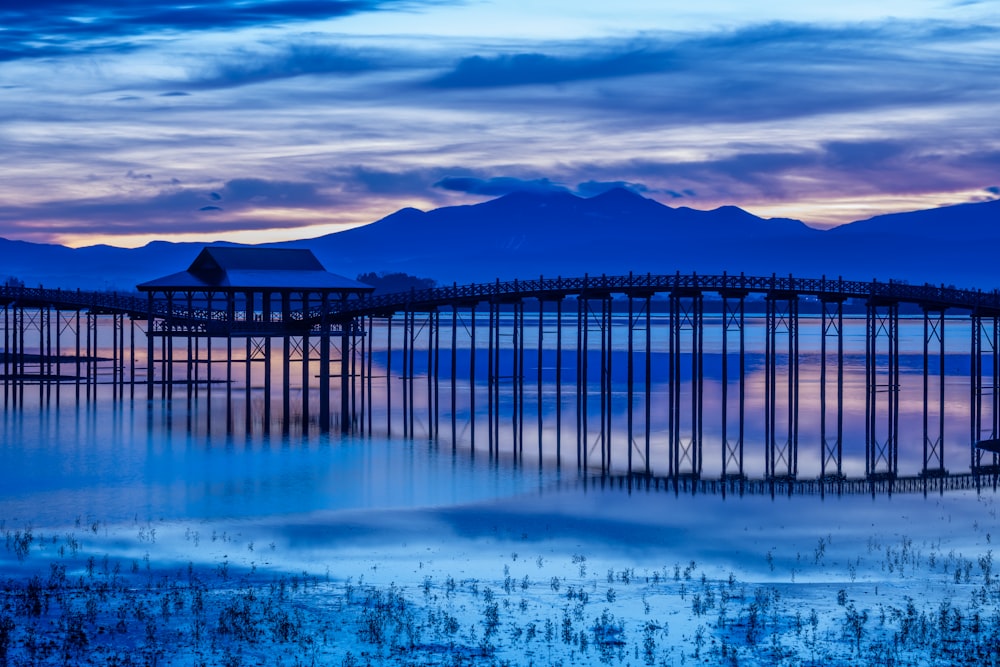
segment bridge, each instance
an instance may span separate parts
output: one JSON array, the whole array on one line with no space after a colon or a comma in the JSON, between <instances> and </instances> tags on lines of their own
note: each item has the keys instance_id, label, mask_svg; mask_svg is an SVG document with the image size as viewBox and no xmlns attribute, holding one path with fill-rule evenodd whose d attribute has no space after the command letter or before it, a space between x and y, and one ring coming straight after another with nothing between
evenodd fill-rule
<instances>
[{"instance_id":1,"label":"bridge","mask_svg":"<svg viewBox=\"0 0 1000 667\"><path fill-rule=\"evenodd\" d=\"M308 289L255 287L254 294L178 288L140 296L16 287L0 287L4 321L3 387L68 381L89 396L97 383L111 384L118 398L134 398L136 385L166 401L222 385L230 402L234 391L279 396L281 406L264 401L264 423L289 421L291 389L320 392L320 427L364 434L401 433L524 461L567 463L610 480L681 480L704 487L764 482L805 487L829 484L962 486L961 476L997 476L998 456L975 445L1000 436L1000 293L940 286L785 276L705 275L676 273L498 281L373 296L360 291L332 296ZM863 394L863 431L851 426L853 407ZM863 464L851 469L850 450L863 439ZM802 422L802 395L819 407L807 414L809 435ZM952 365L962 367L965 387L956 387Z\"/></svg>"}]
</instances>

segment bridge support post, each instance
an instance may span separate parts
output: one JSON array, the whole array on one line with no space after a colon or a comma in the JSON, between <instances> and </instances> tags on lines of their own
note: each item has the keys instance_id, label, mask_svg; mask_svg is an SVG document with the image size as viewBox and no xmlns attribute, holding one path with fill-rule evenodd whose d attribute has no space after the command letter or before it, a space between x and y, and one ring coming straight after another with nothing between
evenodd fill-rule
<instances>
[{"instance_id":1,"label":"bridge support post","mask_svg":"<svg viewBox=\"0 0 1000 667\"><path fill-rule=\"evenodd\" d=\"M129 385L130 399L134 400L135 396L136 362L136 356L135 335L136 323L134 317L130 315L129 320L130 324L129 329L129 343L130 349L129 372ZM61 349L61 345L58 347Z\"/></svg>"},{"instance_id":2,"label":"bridge support post","mask_svg":"<svg viewBox=\"0 0 1000 667\"><path fill-rule=\"evenodd\" d=\"M146 371L147 400L152 401L154 397L154 361L155 357L154 346L154 304L153 293L149 292L147 296L147 327L146 336L147 340ZM79 358L77 355L77 369L76 376L79 377Z\"/></svg>"},{"instance_id":3,"label":"bridge support post","mask_svg":"<svg viewBox=\"0 0 1000 667\"><path fill-rule=\"evenodd\" d=\"M414 310L409 310L408 343L406 365L406 374L404 398L405 409L407 416L408 437L415 438L415 374L415 354L417 338L416 314Z\"/></svg>"},{"instance_id":4,"label":"bridge support post","mask_svg":"<svg viewBox=\"0 0 1000 667\"><path fill-rule=\"evenodd\" d=\"M519 299L512 306L514 319L512 326L512 385L511 389L513 398L512 411L514 428L512 433L514 444L512 448L515 460L523 461L524 423L524 339L525 332L524 323L524 301Z\"/></svg>"},{"instance_id":5,"label":"bridge support post","mask_svg":"<svg viewBox=\"0 0 1000 667\"><path fill-rule=\"evenodd\" d=\"M356 363L360 400L360 407L358 415L359 432L363 435L370 434L370 407L369 403L370 391L370 369L367 365L371 351L367 349L370 342L369 337L371 330L369 325L371 317L359 316L356 321L358 325L358 335L360 352L356 359Z\"/></svg>"},{"instance_id":6,"label":"bridge support post","mask_svg":"<svg viewBox=\"0 0 1000 667\"><path fill-rule=\"evenodd\" d=\"M924 477L941 476L947 474L944 463L945 383L945 311L944 307L934 309L924 306L923 311L923 422L923 465L921 473ZM932 430L931 409L931 347L936 347L937 365L937 389L936 393L937 405L933 421L937 428Z\"/></svg>"},{"instance_id":7,"label":"bridge support post","mask_svg":"<svg viewBox=\"0 0 1000 667\"><path fill-rule=\"evenodd\" d=\"M603 407L601 444L602 448L602 470L606 473L610 473L612 462L612 421L613 393L612 389L613 331L613 302L609 294L605 294L602 299L602 396L602 403Z\"/></svg>"},{"instance_id":8,"label":"bridge support post","mask_svg":"<svg viewBox=\"0 0 1000 667\"><path fill-rule=\"evenodd\" d=\"M556 302L556 343L555 376L555 416L556 424L555 428L557 469L561 469L562 416L562 410L563 350L562 344L563 328L563 298L561 295Z\"/></svg>"},{"instance_id":9,"label":"bridge support post","mask_svg":"<svg viewBox=\"0 0 1000 667\"><path fill-rule=\"evenodd\" d=\"M627 394L626 434L627 444L627 473L630 479L633 472L634 425L633 413L634 393L634 324L635 318L633 296L627 293L628 309L627 352L626 372Z\"/></svg>"},{"instance_id":10,"label":"bridge support post","mask_svg":"<svg viewBox=\"0 0 1000 667\"><path fill-rule=\"evenodd\" d=\"M700 476L702 467L703 354L703 294L696 289L686 290L676 289L670 293L669 341L670 367L670 408L668 417L670 434L670 458L669 473L671 477L688 476L696 478ZM685 375L682 371L686 356L689 370L687 401L683 400ZM684 437L687 430L683 428L684 414L688 409L690 414L689 437ZM689 343L685 345L685 332L688 333Z\"/></svg>"},{"instance_id":11,"label":"bridge support post","mask_svg":"<svg viewBox=\"0 0 1000 667\"><path fill-rule=\"evenodd\" d=\"M205 360L206 367L205 371L206 385L206 408L209 433L211 429L213 385L212 362L213 364L212 344L213 334L215 333L213 325L215 320L215 316L213 312L213 300L214 294L211 290L206 293L206 316L207 320L204 326L206 359Z\"/></svg>"},{"instance_id":12,"label":"bridge support post","mask_svg":"<svg viewBox=\"0 0 1000 667\"><path fill-rule=\"evenodd\" d=\"M1000 399L1000 368L998 368L998 325L1000 325L1000 316L993 314L985 314L977 310L972 313L971 363L970 367L971 405L970 415L971 429L971 467L973 471L985 466L997 466L1000 456L985 452L974 445L980 440L997 438L1000 433L997 422L1000 418L1000 411L997 404ZM989 463L984 462L988 455L991 459ZM988 377L989 384L984 384Z\"/></svg>"},{"instance_id":13,"label":"bridge support post","mask_svg":"<svg viewBox=\"0 0 1000 667\"><path fill-rule=\"evenodd\" d=\"M843 299L826 297L821 302L821 352L820 385L821 479L835 478L842 479L843 443L843 402L844 366ZM829 373L829 341L834 338L835 368L835 390L836 408L833 416L834 434L831 439L829 431L830 412Z\"/></svg>"},{"instance_id":14,"label":"bridge support post","mask_svg":"<svg viewBox=\"0 0 1000 667\"><path fill-rule=\"evenodd\" d=\"M469 320L470 318L470 328L469 385L470 419L470 447L473 457L476 449L476 392L477 388L476 373L477 340L476 335L476 303L472 303L470 307Z\"/></svg>"},{"instance_id":15,"label":"bridge support post","mask_svg":"<svg viewBox=\"0 0 1000 667\"><path fill-rule=\"evenodd\" d=\"M310 334L311 326L305 322L301 335L300 343L301 367L300 371L301 379L301 416L303 433L309 428L310 416L310 399L311 395L310 384L310 371L311 339ZM309 293L304 291L301 294L301 305L304 320L309 312Z\"/></svg>"},{"instance_id":16,"label":"bridge support post","mask_svg":"<svg viewBox=\"0 0 1000 667\"><path fill-rule=\"evenodd\" d=\"M436 307L428 315L428 347L429 351L428 362L429 409L431 413L428 424L429 436L434 439L439 438L440 394L439 380L440 372L440 312Z\"/></svg>"},{"instance_id":17,"label":"bridge support post","mask_svg":"<svg viewBox=\"0 0 1000 667\"><path fill-rule=\"evenodd\" d=\"M577 410L579 423L578 432L578 466L585 470L588 466L588 426L589 416L588 405L589 391L588 387L589 327L589 305L586 295L581 295L578 299L578 313L580 324L577 329L580 340L578 346L578 401Z\"/></svg>"},{"instance_id":18,"label":"bridge support post","mask_svg":"<svg viewBox=\"0 0 1000 667\"><path fill-rule=\"evenodd\" d=\"M892 301L885 302L872 298L867 302L866 335L867 343L866 366L866 431L866 475L870 478L896 478L898 467L899 366L899 333L898 302ZM881 340L885 341L884 352L879 344ZM879 361L884 358L885 362L884 371ZM878 437L881 429L885 438Z\"/></svg>"},{"instance_id":19,"label":"bridge support post","mask_svg":"<svg viewBox=\"0 0 1000 667\"><path fill-rule=\"evenodd\" d=\"M168 400L172 400L173 395L173 335L176 327L173 316L175 305L174 306L173 292L167 292L167 310L170 315L164 331L164 336L161 340L162 375L161 380L163 383L162 387L161 398L165 397Z\"/></svg>"},{"instance_id":20,"label":"bridge support post","mask_svg":"<svg viewBox=\"0 0 1000 667\"><path fill-rule=\"evenodd\" d=\"M357 381L357 368L356 361L358 332L359 326L357 320L353 318L341 324L342 332L342 356L341 379L342 384L341 403L341 412L346 416L346 432L342 423L342 433L355 433L357 428L357 397L356 393Z\"/></svg>"},{"instance_id":21,"label":"bridge support post","mask_svg":"<svg viewBox=\"0 0 1000 667\"><path fill-rule=\"evenodd\" d=\"M393 348L392 343L393 321L393 315L390 313L386 318L387 353L386 358L386 432L387 436L391 436L392 432L392 368Z\"/></svg>"},{"instance_id":22,"label":"bridge support post","mask_svg":"<svg viewBox=\"0 0 1000 667\"><path fill-rule=\"evenodd\" d=\"M96 316L89 310L85 316L85 324L86 328L85 332L86 350L86 366L87 378L85 395L88 401L96 397L96 343Z\"/></svg>"},{"instance_id":23,"label":"bridge support post","mask_svg":"<svg viewBox=\"0 0 1000 667\"><path fill-rule=\"evenodd\" d=\"M330 361L330 340L331 334L328 320L329 306L329 295L322 294L320 304L320 326L318 334L319 342L319 410L320 430L325 433L330 431L331 426L330 397L330 378L331 374Z\"/></svg>"},{"instance_id":24,"label":"bridge support post","mask_svg":"<svg viewBox=\"0 0 1000 667\"><path fill-rule=\"evenodd\" d=\"M411 372L409 362L410 359L409 350L411 342L411 314L408 308L403 313L402 348L401 368L402 392L402 404L403 438L410 437L408 414L409 402L409 381Z\"/></svg>"},{"instance_id":25,"label":"bridge support post","mask_svg":"<svg viewBox=\"0 0 1000 667\"><path fill-rule=\"evenodd\" d=\"M114 323L114 329L117 334L115 373L114 381L118 391L119 400L124 400L125 378L125 359L124 351L125 329L124 324L126 316L122 313L112 315ZM49 338L51 342L51 332ZM51 322L50 324L50 333L51 331Z\"/></svg>"},{"instance_id":26,"label":"bridge support post","mask_svg":"<svg viewBox=\"0 0 1000 667\"><path fill-rule=\"evenodd\" d=\"M543 299L538 298L537 337L536 380L537 438L537 453L539 470L542 468L543 458L543 411L544 407L543 390L544 336L545 313L544 308L545 303Z\"/></svg>"},{"instance_id":27,"label":"bridge support post","mask_svg":"<svg viewBox=\"0 0 1000 667\"><path fill-rule=\"evenodd\" d=\"M247 437L249 436L252 430L252 363L255 352L253 333L248 332L245 338L244 379L244 403L245 407L244 414L244 423Z\"/></svg>"},{"instance_id":28,"label":"bridge support post","mask_svg":"<svg viewBox=\"0 0 1000 667\"><path fill-rule=\"evenodd\" d=\"M647 293L644 306L645 315L644 382L644 473L647 477L652 475L651 456L651 436L652 426L651 422L652 374L652 318L651 314L652 306L652 296Z\"/></svg>"},{"instance_id":29,"label":"bridge support post","mask_svg":"<svg viewBox=\"0 0 1000 667\"><path fill-rule=\"evenodd\" d=\"M599 446L600 450L601 472L604 476L609 470L609 452L607 446L607 438L608 426L607 419L608 405L610 401L610 395L607 389L608 375L608 362L609 346L606 341L610 329L608 321L608 298L605 294L600 299L601 309L598 321L598 332L600 336L599 371L600 394L599 409L599 430L596 442ZM588 310L588 316L593 312Z\"/></svg>"},{"instance_id":30,"label":"bridge support post","mask_svg":"<svg viewBox=\"0 0 1000 667\"><path fill-rule=\"evenodd\" d=\"M262 295L262 321L264 338L262 344L263 366L264 380L263 385L264 397L262 430L265 434L269 433L271 424L272 381L271 377L272 337L270 328L272 324L272 294L266 290Z\"/></svg>"},{"instance_id":31,"label":"bridge support post","mask_svg":"<svg viewBox=\"0 0 1000 667\"><path fill-rule=\"evenodd\" d=\"M794 478L797 474L799 346L799 299L795 292L771 292L766 299L765 399L766 461L766 476L770 479ZM787 365L785 406L786 410L785 431L780 441L777 436L778 338L779 334L788 337L785 357Z\"/></svg>"},{"instance_id":32,"label":"bridge support post","mask_svg":"<svg viewBox=\"0 0 1000 667\"><path fill-rule=\"evenodd\" d=\"M459 304L453 304L451 315L451 329L450 362L449 366L450 376L450 400L451 434L452 449L454 452L457 448L457 365L457 333L459 320L458 315Z\"/></svg>"},{"instance_id":33,"label":"bridge support post","mask_svg":"<svg viewBox=\"0 0 1000 667\"><path fill-rule=\"evenodd\" d=\"M47 402L51 395L51 382L46 379L51 375L52 369L51 330L51 308L48 304L39 308L39 319L38 323L39 333L39 352L40 356L39 365L39 396L40 404L44 396Z\"/></svg>"},{"instance_id":34,"label":"bridge support post","mask_svg":"<svg viewBox=\"0 0 1000 667\"><path fill-rule=\"evenodd\" d=\"M185 325L186 333L186 344L185 371L186 375L185 380L187 407L189 418L191 413L193 396L197 391L196 384L198 376L197 353L197 337L194 325L189 322ZM185 292L186 300L186 318L190 319L193 315L193 294L190 290Z\"/></svg>"},{"instance_id":35,"label":"bridge support post","mask_svg":"<svg viewBox=\"0 0 1000 667\"><path fill-rule=\"evenodd\" d=\"M3 305L4 321L4 352L3 361L4 383L4 403L5 407L8 405L10 384L11 380L11 369L12 353L10 333L10 304L5 302Z\"/></svg>"},{"instance_id":36,"label":"bridge support post","mask_svg":"<svg viewBox=\"0 0 1000 667\"><path fill-rule=\"evenodd\" d=\"M494 435L494 386L496 382L495 346L496 308L494 301L490 300L488 304L487 357L487 398L488 428L487 434L489 455L492 460L495 440Z\"/></svg>"},{"instance_id":37,"label":"bridge support post","mask_svg":"<svg viewBox=\"0 0 1000 667\"><path fill-rule=\"evenodd\" d=\"M722 350L721 411L722 478L736 477L742 479L744 475L745 392L745 294L741 292L732 293L727 291L722 293ZM734 331L737 335L737 345L738 351L736 376L738 381L737 412L737 426L735 439L731 438L729 416L730 357L732 353L729 348L730 336Z\"/></svg>"},{"instance_id":38,"label":"bridge support post","mask_svg":"<svg viewBox=\"0 0 1000 667\"><path fill-rule=\"evenodd\" d=\"M627 358L626 367L627 399L626 425L628 449L627 456L627 469L630 479L634 472L634 454L638 453L643 462L642 469L645 475L650 475L651 465L649 460L650 438L651 351L650 347L651 341L651 293L644 291L631 290L626 294L628 303ZM644 405L644 447L640 448L636 440L635 408L636 372L636 330L644 331L643 353L644 367L643 377L644 389L643 393ZM640 301L639 313L634 307L637 297ZM635 283L630 275L630 285Z\"/></svg>"},{"instance_id":39,"label":"bridge support post","mask_svg":"<svg viewBox=\"0 0 1000 667\"><path fill-rule=\"evenodd\" d=\"M373 393L373 376L374 338L374 317L369 315L367 319L367 326L365 331L367 342L365 349L367 356L363 355L363 359L366 359L367 368L365 373L366 377L367 407L367 435L371 436L373 429L373 414L374 410ZM388 374L386 380L388 385Z\"/></svg>"},{"instance_id":40,"label":"bridge support post","mask_svg":"<svg viewBox=\"0 0 1000 667\"><path fill-rule=\"evenodd\" d=\"M75 397L78 401L80 397L80 388L82 368L81 335L81 313L78 308L74 313L75 325L74 329L75 345ZM153 345L152 340L150 342L150 359L149 363L151 366L154 362L152 357ZM161 346L164 344L161 338ZM161 389L161 399L162 397L162 387ZM152 392L149 397L152 398ZM150 320L152 323L152 315Z\"/></svg>"},{"instance_id":41,"label":"bridge support post","mask_svg":"<svg viewBox=\"0 0 1000 667\"><path fill-rule=\"evenodd\" d=\"M290 433L291 419L291 376L292 346L291 333L288 327L291 322L291 293L283 290L280 295L281 303L281 320L284 326L284 331L281 339L282 349L282 432L285 436ZM305 394L302 399L305 400Z\"/></svg>"}]
</instances>

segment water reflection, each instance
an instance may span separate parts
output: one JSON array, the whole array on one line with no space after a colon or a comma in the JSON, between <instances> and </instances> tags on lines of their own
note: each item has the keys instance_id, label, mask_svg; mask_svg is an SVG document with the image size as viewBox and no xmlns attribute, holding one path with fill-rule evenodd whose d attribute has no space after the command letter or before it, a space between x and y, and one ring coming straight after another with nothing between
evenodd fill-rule
<instances>
[{"instance_id":1,"label":"water reflection","mask_svg":"<svg viewBox=\"0 0 1000 667\"><path fill-rule=\"evenodd\" d=\"M199 410L156 402L116 402L104 395L103 400L8 410L0 428L0 503L6 520L52 523L74 520L66 513L86 512L107 521L224 517L255 517L330 510L452 505L518 494L549 482L548 475L520 476L515 469L442 448L431 442L348 437L318 433L289 436L258 431L228 434L209 425L203 404ZM224 410L214 408L215 422L225 423ZM103 386L98 393L110 393L110 387Z\"/></svg>"},{"instance_id":2,"label":"water reflection","mask_svg":"<svg viewBox=\"0 0 1000 667\"><path fill-rule=\"evenodd\" d=\"M440 450L536 470L605 469L612 474L671 475L670 456L689 456L698 442L700 475L709 479L732 473L732 461L742 453L742 471L748 479L768 476L769 429L775 431L779 454L794 461L798 478L815 478L830 471L831 451L842 450L841 473L850 478L864 477L870 465L864 317L845 317L840 385L835 352L826 349L827 375L823 378L823 339L819 317L801 316L797 344L799 364L793 369L783 342L775 351L774 376L769 378L761 317L747 316L743 361L718 315L704 315L704 347L695 384L690 345L682 340L679 368L672 369L663 315L652 316L650 329L632 333L633 375L628 375L627 319L611 318L616 331L602 363L602 333L590 331L588 353L581 358L576 349L586 336L571 322L564 323L559 334L527 318L521 338L529 347L521 353L505 341L491 360L483 339L485 326L464 322L414 332L405 360L400 322L375 321L364 341L366 358L353 349L349 412L341 412L340 361L333 362L328 421L322 417L318 354L284 356L284 346L271 344L268 361L259 357L259 345L237 345L236 358L227 362L221 341L202 340L175 346L174 375L146 362L143 332L135 333L135 356L116 355L110 324L98 318L94 345L87 359L35 355L18 373L3 378L6 442L43 441L46 433L90 430L89 419L121 431L107 436L118 443L173 441L216 447L303 445L335 441L323 434L343 427L375 441L433 442ZM901 317L899 333L898 423L892 425L898 442L898 474L908 477L922 473L927 431L949 472L969 472L972 441L968 318L949 318L944 357L924 353L924 319ZM943 391L945 412L925 411L925 391L933 398ZM875 439L887 439L885 414L876 412ZM874 369L877 387L898 382L882 368ZM454 341L454 346L432 354L433 341ZM765 396L772 384L774 414L768 414ZM930 375L924 387L924 363L945 373ZM143 400L149 379L155 389L153 402ZM671 425L668 407L672 399L679 408ZM37 426L21 423L37 411ZM62 378L58 381L31 381L32 377ZM987 405L986 422L996 418ZM169 376L193 380L165 382Z\"/></svg>"}]
</instances>

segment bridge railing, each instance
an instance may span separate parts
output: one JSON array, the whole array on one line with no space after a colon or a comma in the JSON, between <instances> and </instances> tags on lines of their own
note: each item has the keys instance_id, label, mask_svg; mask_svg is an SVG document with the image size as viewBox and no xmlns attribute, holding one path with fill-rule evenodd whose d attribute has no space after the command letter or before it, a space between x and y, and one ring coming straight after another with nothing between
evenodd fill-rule
<instances>
[{"instance_id":1,"label":"bridge railing","mask_svg":"<svg viewBox=\"0 0 1000 667\"><path fill-rule=\"evenodd\" d=\"M583 297L594 294L650 292L657 293L691 290L703 292L761 294L765 296L804 295L824 299L862 299L913 303L933 310L953 308L1000 314L1000 293L925 284L917 285L896 281L853 281L825 278L796 278L792 276L748 276L744 274L729 274L707 275L674 273L670 274L608 275L548 279L544 278L446 286L374 296L332 305L331 312L342 317L389 313L401 310L427 308L472 301L557 297L572 295Z\"/></svg>"},{"instance_id":2,"label":"bridge railing","mask_svg":"<svg viewBox=\"0 0 1000 667\"><path fill-rule=\"evenodd\" d=\"M0 299L9 302L16 302L35 305L65 306L75 308L91 309L133 314L147 314L149 309L147 300L135 296L119 294L115 292L51 289L15 286L0 286Z\"/></svg>"},{"instance_id":3,"label":"bridge railing","mask_svg":"<svg viewBox=\"0 0 1000 667\"><path fill-rule=\"evenodd\" d=\"M925 284L917 285L896 281L851 281L838 278L796 278L792 276L748 276L744 274L675 274L640 274L521 279L439 287L366 297L344 302L332 302L326 314L318 308L293 315L294 319L319 321L326 316L339 320L365 315L388 314L405 309L416 310L472 302L514 300L525 298L559 298L572 295L582 297L610 294L663 293L681 291L713 292L723 294L759 294L769 297L796 295L812 296L822 300L858 299L913 303L932 310L957 308L979 314L1000 315L1000 293ZM144 298L110 292L0 286L0 298L8 303L60 306L129 314L135 317L149 317L149 302ZM223 320L229 317L224 310L187 309L183 304L174 304L172 309L161 299L153 302L153 317L183 320L188 323Z\"/></svg>"}]
</instances>

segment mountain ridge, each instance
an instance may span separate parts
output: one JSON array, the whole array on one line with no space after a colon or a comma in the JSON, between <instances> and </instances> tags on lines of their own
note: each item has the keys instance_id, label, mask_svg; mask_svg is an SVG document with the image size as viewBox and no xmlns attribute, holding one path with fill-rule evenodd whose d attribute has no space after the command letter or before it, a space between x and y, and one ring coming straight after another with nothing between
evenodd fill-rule
<instances>
[{"instance_id":1,"label":"mountain ridge","mask_svg":"<svg viewBox=\"0 0 1000 667\"><path fill-rule=\"evenodd\" d=\"M709 211L670 206L625 189L615 189L587 199L568 193L517 192L476 204L443 207L426 211L407 206L365 226L312 238L264 244L260 247L302 247L311 249L330 271L351 277L364 272L404 272L448 283L480 282L523 277L590 274L699 272L708 273L786 274L941 283L992 289L1000 284L1000 274L992 270L993 240L1000 240L1000 200L876 216L824 231L790 218L762 218L730 204ZM155 241L131 250L103 244L75 249L0 238L0 280L12 275L31 285L128 291L140 282L185 269L204 245L240 245L218 240L211 244Z\"/></svg>"}]
</instances>

